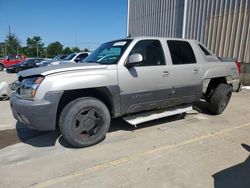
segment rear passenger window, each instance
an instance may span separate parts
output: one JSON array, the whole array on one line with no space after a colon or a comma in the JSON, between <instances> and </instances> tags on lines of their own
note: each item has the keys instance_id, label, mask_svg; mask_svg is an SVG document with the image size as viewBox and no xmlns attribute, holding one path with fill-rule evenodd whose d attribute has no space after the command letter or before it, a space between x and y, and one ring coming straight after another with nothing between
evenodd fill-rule
<instances>
[{"instance_id":1,"label":"rear passenger window","mask_svg":"<svg viewBox=\"0 0 250 188\"><path fill-rule=\"evenodd\" d=\"M163 51L160 41L156 40L141 40L143 41L139 41L133 48L130 54L130 55L138 53L142 55L143 57L143 61L141 65L138 66L149 66L166 65Z\"/></svg>"},{"instance_id":2,"label":"rear passenger window","mask_svg":"<svg viewBox=\"0 0 250 188\"><path fill-rule=\"evenodd\" d=\"M170 52L173 64L175 65L184 64L191 64L196 63L196 59L193 51L191 46L188 42L184 41L182 41L168 40L167 42Z\"/></svg>"}]
</instances>

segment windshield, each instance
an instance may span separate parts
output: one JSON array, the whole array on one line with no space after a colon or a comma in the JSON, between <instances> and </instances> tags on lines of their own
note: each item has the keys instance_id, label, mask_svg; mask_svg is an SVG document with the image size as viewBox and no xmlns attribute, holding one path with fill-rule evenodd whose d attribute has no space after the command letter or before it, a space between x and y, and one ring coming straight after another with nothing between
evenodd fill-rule
<instances>
[{"instance_id":1,"label":"windshield","mask_svg":"<svg viewBox=\"0 0 250 188\"><path fill-rule=\"evenodd\" d=\"M77 53L72 53L68 55L64 60L70 60L74 58L76 54Z\"/></svg>"},{"instance_id":2,"label":"windshield","mask_svg":"<svg viewBox=\"0 0 250 188\"><path fill-rule=\"evenodd\" d=\"M58 55L54 57L53 56L52 60L57 60L59 56L60 57L62 55Z\"/></svg>"},{"instance_id":3,"label":"windshield","mask_svg":"<svg viewBox=\"0 0 250 188\"><path fill-rule=\"evenodd\" d=\"M93 52L92 52L90 56L83 60L83 63L90 63L109 64L117 64L117 63L124 52L129 44L132 41L127 39L125 40L114 41L102 44L102 45Z\"/></svg>"},{"instance_id":4,"label":"windshield","mask_svg":"<svg viewBox=\"0 0 250 188\"><path fill-rule=\"evenodd\" d=\"M35 59L27 59L27 60L23 62L26 64L28 64L35 61Z\"/></svg>"},{"instance_id":5,"label":"windshield","mask_svg":"<svg viewBox=\"0 0 250 188\"><path fill-rule=\"evenodd\" d=\"M25 64L30 64L35 62L40 59L27 59L27 60L22 63L24 64L27 65Z\"/></svg>"},{"instance_id":6,"label":"windshield","mask_svg":"<svg viewBox=\"0 0 250 188\"><path fill-rule=\"evenodd\" d=\"M18 65L26 63L26 61L23 61L18 63L16 64Z\"/></svg>"}]
</instances>

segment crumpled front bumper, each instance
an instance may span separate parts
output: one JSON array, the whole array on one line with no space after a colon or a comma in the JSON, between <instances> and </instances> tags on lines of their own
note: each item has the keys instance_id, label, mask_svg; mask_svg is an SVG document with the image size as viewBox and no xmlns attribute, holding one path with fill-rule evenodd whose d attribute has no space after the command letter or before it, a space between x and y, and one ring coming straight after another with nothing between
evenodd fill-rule
<instances>
[{"instance_id":1,"label":"crumpled front bumper","mask_svg":"<svg viewBox=\"0 0 250 188\"><path fill-rule=\"evenodd\" d=\"M63 93L63 91L57 91L53 92L47 92L43 100L36 101L30 100L25 100L21 99L17 96L14 93L10 98L10 103L12 111L14 118L29 127L34 129L46 131L49 130L55 130L56 126L57 110L58 104Z\"/></svg>"}]
</instances>

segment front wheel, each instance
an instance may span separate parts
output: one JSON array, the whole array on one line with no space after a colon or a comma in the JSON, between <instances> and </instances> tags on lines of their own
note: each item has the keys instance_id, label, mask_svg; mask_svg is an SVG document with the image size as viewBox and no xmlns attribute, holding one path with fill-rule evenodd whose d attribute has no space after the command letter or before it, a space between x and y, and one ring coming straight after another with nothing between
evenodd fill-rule
<instances>
[{"instance_id":1,"label":"front wheel","mask_svg":"<svg viewBox=\"0 0 250 188\"><path fill-rule=\"evenodd\" d=\"M75 100L66 105L62 112L60 116L59 123L60 129L63 136L68 143L75 147L85 147L90 146L96 144L100 142L104 139L109 128L111 119L109 111L105 104L99 100L95 98L89 97L84 97Z\"/></svg>"},{"instance_id":2,"label":"front wheel","mask_svg":"<svg viewBox=\"0 0 250 188\"><path fill-rule=\"evenodd\" d=\"M225 109L229 102L233 91L232 86L231 86L227 84L221 83L215 89L210 99L209 100L209 109L212 113L217 114L221 114Z\"/></svg>"}]
</instances>

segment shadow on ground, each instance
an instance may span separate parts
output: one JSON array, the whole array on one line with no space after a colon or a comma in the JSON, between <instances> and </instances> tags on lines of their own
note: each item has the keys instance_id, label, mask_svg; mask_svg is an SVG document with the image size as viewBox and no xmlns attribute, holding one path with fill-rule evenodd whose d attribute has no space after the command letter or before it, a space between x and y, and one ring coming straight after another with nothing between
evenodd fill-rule
<instances>
[{"instance_id":1,"label":"shadow on ground","mask_svg":"<svg viewBox=\"0 0 250 188\"><path fill-rule=\"evenodd\" d=\"M0 131L0 149L4 148L8 146L22 142L29 144L36 147L46 147L55 145L57 139L60 135L60 134L59 130L54 131L50 131L44 132L33 130L26 127L22 124L18 122L16 124L16 129L12 129Z\"/></svg>"},{"instance_id":2,"label":"shadow on ground","mask_svg":"<svg viewBox=\"0 0 250 188\"><path fill-rule=\"evenodd\" d=\"M173 116L172 116L156 120L143 123L137 126L136 127L128 123L121 118L118 118L112 119L109 131L107 132L110 133L118 131L126 131L130 132L130 133L135 131L141 129L157 125L165 123L167 123L179 120L184 119L186 114L181 114ZM68 148L74 148L66 142L63 138L64 137L60 137L59 140L60 144ZM120 137L118 138L114 138L115 136L114 134L111 142L122 140L121 136L120 135L116 137ZM108 144L108 142L107 142L103 144ZM125 135L124 135L125 137L127 136Z\"/></svg>"},{"instance_id":3,"label":"shadow on ground","mask_svg":"<svg viewBox=\"0 0 250 188\"><path fill-rule=\"evenodd\" d=\"M68 144L62 137L59 128L54 131L39 131L31 129L18 122L16 124L16 129L0 131L0 149L18 143L22 142L31 145L35 147L48 147L55 146L57 139L61 145L67 148L74 148ZM117 118L112 120L110 128L109 133L117 131L127 131L131 132L135 131L139 129L145 128L157 125L164 123L167 123L185 118L185 114L180 114L182 115L177 115L152 121L144 123L141 124L136 127L132 125L129 124L122 119L121 118Z\"/></svg>"},{"instance_id":4,"label":"shadow on ground","mask_svg":"<svg viewBox=\"0 0 250 188\"><path fill-rule=\"evenodd\" d=\"M214 181L214 187L217 188L250 188L250 154L247 159L243 162L234 166L228 168L217 173L213 175ZM241 144L242 147L249 152L250 152L250 146L245 144Z\"/></svg>"},{"instance_id":5,"label":"shadow on ground","mask_svg":"<svg viewBox=\"0 0 250 188\"><path fill-rule=\"evenodd\" d=\"M17 121L16 128L17 135L20 140L20 141L33 146L36 147L45 147L54 146L56 142L56 140L60 137L60 133L59 129L54 131L39 131L28 128L22 124L18 122Z\"/></svg>"},{"instance_id":6,"label":"shadow on ground","mask_svg":"<svg viewBox=\"0 0 250 188\"><path fill-rule=\"evenodd\" d=\"M209 111L209 103L205 101L197 101L199 102L195 102L193 106L193 108L199 112L200 113L210 115L215 115Z\"/></svg>"}]
</instances>

